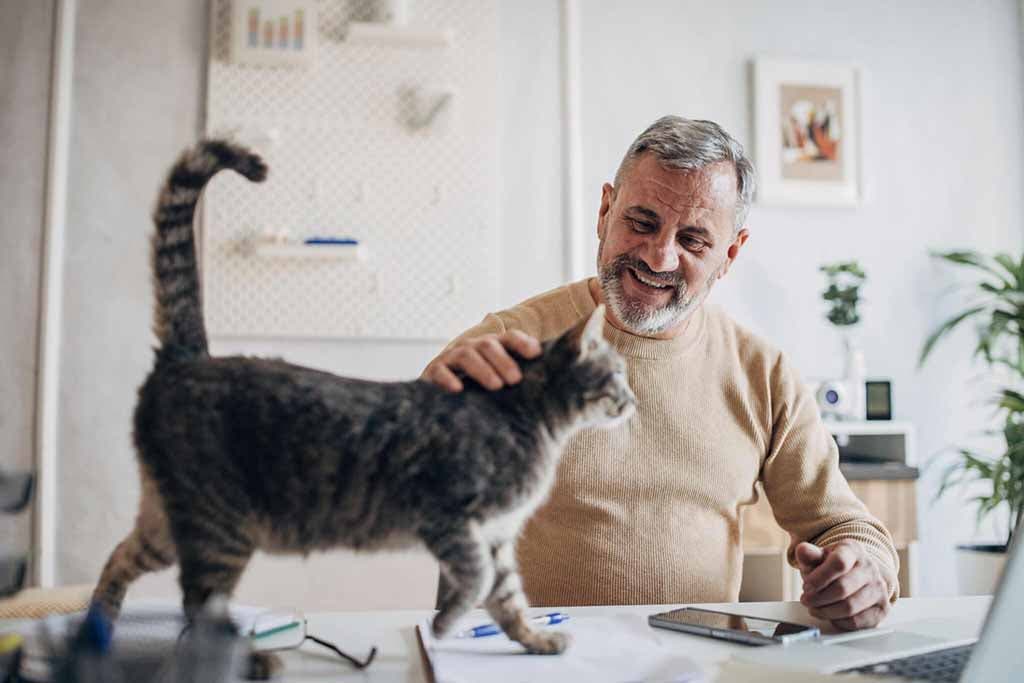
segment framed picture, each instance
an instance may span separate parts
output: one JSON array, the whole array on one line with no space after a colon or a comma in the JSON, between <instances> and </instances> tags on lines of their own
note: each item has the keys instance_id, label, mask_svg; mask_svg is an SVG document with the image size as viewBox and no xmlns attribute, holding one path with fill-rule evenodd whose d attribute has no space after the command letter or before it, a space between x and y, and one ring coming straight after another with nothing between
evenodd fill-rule
<instances>
[{"instance_id":1,"label":"framed picture","mask_svg":"<svg viewBox=\"0 0 1024 683\"><path fill-rule=\"evenodd\" d=\"M760 58L754 61L756 167L758 171L757 199L759 203L785 205L856 206L861 200L859 137L859 69L853 65L788 61Z\"/></svg>"},{"instance_id":2,"label":"framed picture","mask_svg":"<svg viewBox=\"0 0 1024 683\"><path fill-rule=\"evenodd\" d=\"M239 64L263 66L310 67L315 63L318 38L317 4L312 0L235 0L232 4L232 62Z\"/></svg>"}]
</instances>

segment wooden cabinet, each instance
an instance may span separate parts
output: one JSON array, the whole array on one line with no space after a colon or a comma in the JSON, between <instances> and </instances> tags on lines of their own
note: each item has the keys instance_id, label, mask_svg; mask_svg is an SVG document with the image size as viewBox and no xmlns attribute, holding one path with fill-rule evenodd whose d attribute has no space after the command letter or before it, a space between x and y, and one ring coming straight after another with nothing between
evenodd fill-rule
<instances>
[{"instance_id":1,"label":"wooden cabinet","mask_svg":"<svg viewBox=\"0 0 1024 683\"><path fill-rule=\"evenodd\" d=\"M839 445L841 466L855 494L892 534L900 560L899 578L902 596L912 596L916 584L917 502L913 427L906 422L837 422L828 424ZM762 492L759 502L743 511L743 534L744 568L740 599L746 601L798 600L801 592L802 581L799 572L787 564L786 553L790 542L789 535L775 523L770 507Z\"/></svg>"}]
</instances>

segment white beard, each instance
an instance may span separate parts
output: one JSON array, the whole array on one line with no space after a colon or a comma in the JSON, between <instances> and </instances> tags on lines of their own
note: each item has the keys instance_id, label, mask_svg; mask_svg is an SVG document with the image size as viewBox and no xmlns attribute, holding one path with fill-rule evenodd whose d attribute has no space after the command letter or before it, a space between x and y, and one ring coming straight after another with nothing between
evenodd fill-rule
<instances>
[{"instance_id":1,"label":"white beard","mask_svg":"<svg viewBox=\"0 0 1024 683\"><path fill-rule=\"evenodd\" d=\"M630 302L623 291L622 279L625 275L625 270L617 260L599 268L599 279L604 297L616 317L630 332L640 335L660 334L686 321L703 301L717 276L717 270L708 280L703 289L688 297L686 281L682 281L677 287L670 302L659 308L646 306Z\"/></svg>"}]
</instances>

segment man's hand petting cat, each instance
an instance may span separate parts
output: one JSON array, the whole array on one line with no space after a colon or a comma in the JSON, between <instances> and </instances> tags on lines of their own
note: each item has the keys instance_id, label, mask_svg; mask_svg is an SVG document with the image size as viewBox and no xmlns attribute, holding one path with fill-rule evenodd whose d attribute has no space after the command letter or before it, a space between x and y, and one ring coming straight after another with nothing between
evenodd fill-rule
<instances>
[{"instance_id":1,"label":"man's hand petting cat","mask_svg":"<svg viewBox=\"0 0 1024 683\"><path fill-rule=\"evenodd\" d=\"M804 589L800 601L814 617L830 621L836 628L847 631L877 626L887 615L890 609L890 588L879 563L861 543L851 540L844 540L823 549L811 543L800 543L794 552L804 581Z\"/></svg>"},{"instance_id":2,"label":"man's hand petting cat","mask_svg":"<svg viewBox=\"0 0 1024 683\"><path fill-rule=\"evenodd\" d=\"M487 389L498 390L507 385L517 384L523 378L518 363L508 351L513 351L521 357L529 359L541 354L541 344L536 338L517 330L498 334L489 334L466 340L444 351L425 368L421 378L452 392L463 391L464 385L456 373L460 371Z\"/></svg>"}]
</instances>

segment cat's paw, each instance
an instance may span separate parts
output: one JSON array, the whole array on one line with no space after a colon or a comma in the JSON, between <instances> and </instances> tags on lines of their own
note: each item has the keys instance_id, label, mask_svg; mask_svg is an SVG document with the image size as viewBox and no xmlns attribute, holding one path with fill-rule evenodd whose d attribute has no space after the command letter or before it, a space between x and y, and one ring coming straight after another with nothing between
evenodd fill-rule
<instances>
[{"instance_id":1,"label":"cat's paw","mask_svg":"<svg viewBox=\"0 0 1024 683\"><path fill-rule=\"evenodd\" d=\"M283 670L283 664L278 656L269 652L252 652L249 657L248 666L246 677L249 680L269 680L277 676Z\"/></svg>"},{"instance_id":2,"label":"cat's paw","mask_svg":"<svg viewBox=\"0 0 1024 683\"><path fill-rule=\"evenodd\" d=\"M522 643L530 654L560 654L565 651L571 642L571 638L568 633L557 631L541 631L531 633L529 637L524 639Z\"/></svg>"},{"instance_id":3,"label":"cat's paw","mask_svg":"<svg viewBox=\"0 0 1024 683\"><path fill-rule=\"evenodd\" d=\"M434 617L431 627L434 638L443 638L450 633L454 624L454 619L450 612L441 611Z\"/></svg>"}]
</instances>

